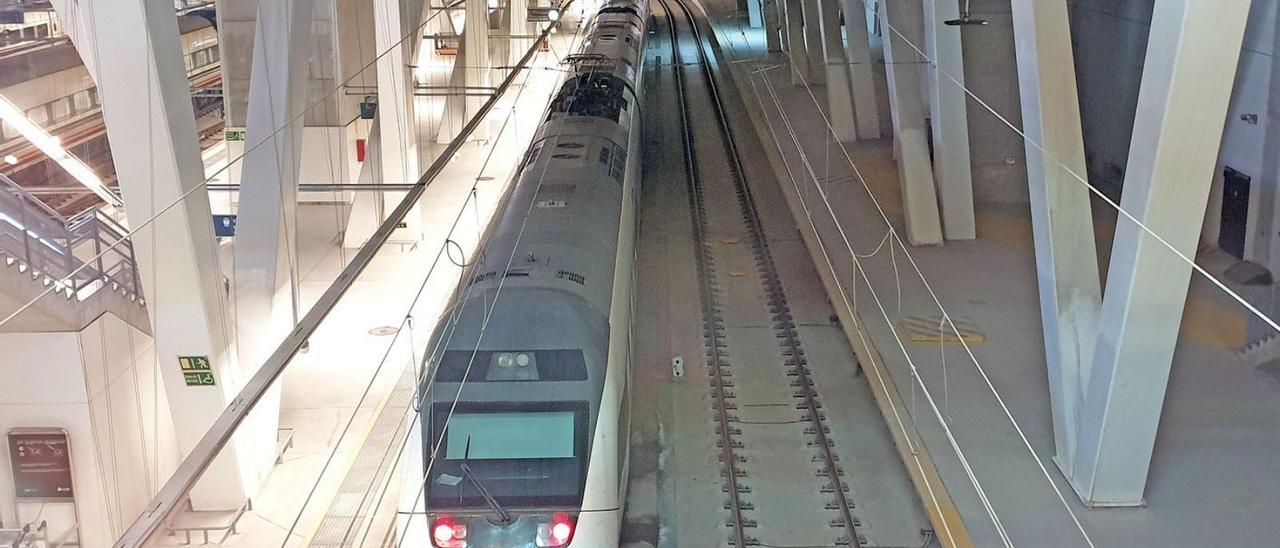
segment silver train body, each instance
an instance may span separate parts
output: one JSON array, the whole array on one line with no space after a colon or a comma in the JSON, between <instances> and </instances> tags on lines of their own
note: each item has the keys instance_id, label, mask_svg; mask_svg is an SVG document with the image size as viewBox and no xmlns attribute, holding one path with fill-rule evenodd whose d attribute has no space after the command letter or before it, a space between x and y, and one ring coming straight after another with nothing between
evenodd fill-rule
<instances>
[{"instance_id":1,"label":"silver train body","mask_svg":"<svg viewBox=\"0 0 1280 548\"><path fill-rule=\"evenodd\" d=\"M418 412L403 461L397 532L401 546L469 547L602 547L618 545L627 480L630 415L631 322L639 175L639 94L648 3L624 0L606 3L589 22L581 49L569 59L570 70L534 138L507 196L488 227L481 250L430 341Z\"/></svg>"}]
</instances>

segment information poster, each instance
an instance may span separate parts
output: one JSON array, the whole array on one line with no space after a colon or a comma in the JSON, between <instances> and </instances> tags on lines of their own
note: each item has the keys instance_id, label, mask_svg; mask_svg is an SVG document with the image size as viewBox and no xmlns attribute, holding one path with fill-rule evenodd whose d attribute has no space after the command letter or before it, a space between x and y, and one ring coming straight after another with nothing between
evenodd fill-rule
<instances>
[{"instance_id":1,"label":"information poster","mask_svg":"<svg viewBox=\"0 0 1280 548\"><path fill-rule=\"evenodd\" d=\"M45 500L73 499L71 459L67 434L59 429L15 429L8 432L8 445L16 498L28 500L34 499Z\"/></svg>"}]
</instances>

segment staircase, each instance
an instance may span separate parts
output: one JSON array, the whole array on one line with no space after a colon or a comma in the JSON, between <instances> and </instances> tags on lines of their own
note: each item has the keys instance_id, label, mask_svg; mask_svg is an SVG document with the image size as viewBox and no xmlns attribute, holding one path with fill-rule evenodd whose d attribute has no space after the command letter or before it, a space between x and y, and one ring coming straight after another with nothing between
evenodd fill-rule
<instances>
[{"instance_id":1,"label":"staircase","mask_svg":"<svg viewBox=\"0 0 1280 548\"><path fill-rule=\"evenodd\" d=\"M27 313L40 320L24 328L79 328L109 309L130 323L149 333L132 244L126 237L127 230L96 208L65 218L4 175L0 174L0 292L6 294L0 301L0 318L6 317L34 298L52 289L52 293L39 300L14 321L19 323ZM5 325L3 331L12 331L11 326Z\"/></svg>"}]
</instances>

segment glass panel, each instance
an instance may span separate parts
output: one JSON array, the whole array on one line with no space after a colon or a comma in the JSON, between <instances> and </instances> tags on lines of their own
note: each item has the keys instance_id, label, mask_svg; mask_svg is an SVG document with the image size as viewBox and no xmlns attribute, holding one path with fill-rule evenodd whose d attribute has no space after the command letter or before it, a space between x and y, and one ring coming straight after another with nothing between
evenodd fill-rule
<instances>
[{"instance_id":1,"label":"glass panel","mask_svg":"<svg viewBox=\"0 0 1280 548\"><path fill-rule=\"evenodd\" d=\"M455 414L448 426L447 459L459 460L464 458L478 460L544 458L570 458L574 456L574 413L570 411L559 412Z\"/></svg>"}]
</instances>

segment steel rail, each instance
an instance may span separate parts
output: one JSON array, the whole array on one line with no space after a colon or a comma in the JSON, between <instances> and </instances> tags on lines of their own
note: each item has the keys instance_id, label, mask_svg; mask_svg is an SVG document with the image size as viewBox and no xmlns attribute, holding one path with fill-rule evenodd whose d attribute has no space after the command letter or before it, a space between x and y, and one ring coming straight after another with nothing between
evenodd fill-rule
<instances>
[{"instance_id":1,"label":"steel rail","mask_svg":"<svg viewBox=\"0 0 1280 548\"><path fill-rule=\"evenodd\" d=\"M523 68L527 65L554 27L549 25L516 65L517 69L509 72L491 97L486 101L413 186L406 195L309 311L251 378L182 462L141 514L114 544L115 548L141 547L160 527L232 437L236 429L253 407L282 373L284 369L389 239L392 233L420 198L430 183L449 165L449 161L486 117Z\"/></svg>"},{"instance_id":2,"label":"steel rail","mask_svg":"<svg viewBox=\"0 0 1280 548\"><path fill-rule=\"evenodd\" d=\"M714 282L714 273L706 246L706 218L701 194L695 148L693 144L693 130L685 95L687 91L683 76L684 64L676 22L676 17L667 0L661 0L666 14L668 31L670 38L681 125L681 139L684 152L684 169L686 176L691 213L693 217L693 239L698 271L700 301L708 365L711 369L721 461L729 499L730 523L734 531L730 543L740 548L757 543L746 535L745 530L750 522L742 515L746 507L740 499L738 457L734 450L736 441L732 438L733 427L729 414L723 368L728 365L722 350L727 344L724 340L723 325L718 316L719 303L718 290ZM690 15L689 25L696 25Z\"/></svg>"},{"instance_id":3,"label":"steel rail","mask_svg":"<svg viewBox=\"0 0 1280 548\"><path fill-rule=\"evenodd\" d=\"M859 544L862 538L852 511L853 504L849 499L839 466L820 411L820 404L806 365L798 334L790 315L780 277L773 261L750 187L745 178L740 151L731 129L713 66L707 48L711 47L698 25L698 18L685 0L670 0L678 5L688 18L698 49L701 69L708 83L708 90L731 169L739 204L746 222L767 298L778 306L780 314L775 319L775 328L785 347L785 353L792 363L804 408L808 410L806 418L819 450L823 466L822 474L827 477L840 516L838 524L847 531L848 544Z\"/></svg>"}]
</instances>

